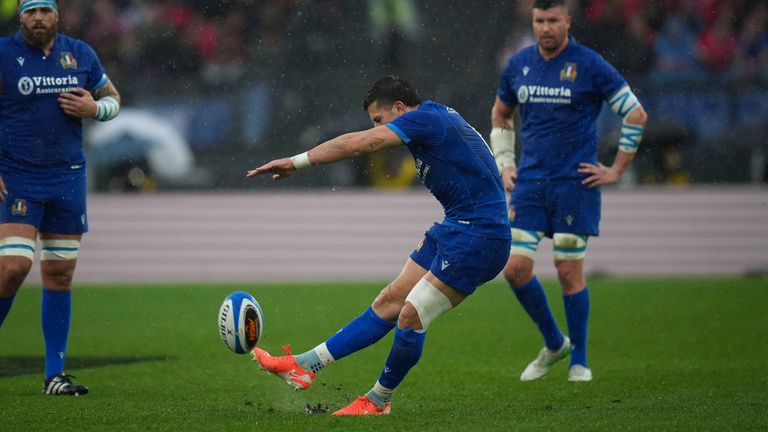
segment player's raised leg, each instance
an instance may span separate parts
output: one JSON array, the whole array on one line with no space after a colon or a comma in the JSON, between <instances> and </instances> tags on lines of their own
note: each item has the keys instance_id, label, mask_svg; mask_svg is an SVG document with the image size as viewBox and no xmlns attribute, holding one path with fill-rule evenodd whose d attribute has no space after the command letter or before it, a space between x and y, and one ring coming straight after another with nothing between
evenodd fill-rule
<instances>
[{"instance_id":1,"label":"player's raised leg","mask_svg":"<svg viewBox=\"0 0 768 432\"><path fill-rule=\"evenodd\" d=\"M563 336L555 320L548 302L546 294L538 279L533 273L535 253L543 236L542 232L512 228L512 245L508 262L503 271L504 276L522 307L537 326L544 340L544 346L536 357L525 369L519 378L523 381L535 380L545 375L553 364L567 356L570 351L570 344L568 338Z\"/></svg>"},{"instance_id":2,"label":"player's raised leg","mask_svg":"<svg viewBox=\"0 0 768 432\"><path fill-rule=\"evenodd\" d=\"M399 276L383 289L369 308L325 341L311 350L295 356L290 354L289 348L283 347L287 355L276 357L257 347L253 351L254 358L262 368L282 378L293 388L305 390L309 388L317 373L326 366L368 346L378 341L393 329L399 313L411 288L428 271L409 259Z\"/></svg>"},{"instance_id":3,"label":"player's raised leg","mask_svg":"<svg viewBox=\"0 0 768 432\"><path fill-rule=\"evenodd\" d=\"M568 381L591 381L592 373L588 366L587 359L587 339L588 321L590 305L589 292L584 275L583 268L584 257L586 252L587 236L571 234L560 234L556 233L553 238L557 272L562 288L565 312L572 348Z\"/></svg>"},{"instance_id":4,"label":"player's raised leg","mask_svg":"<svg viewBox=\"0 0 768 432\"><path fill-rule=\"evenodd\" d=\"M16 293L30 271L33 262L37 230L34 226L25 224L4 223L0 225L0 327L9 312L14 300Z\"/></svg>"},{"instance_id":5,"label":"player's raised leg","mask_svg":"<svg viewBox=\"0 0 768 432\"><path fill-rule=\"evenodd\" d=\"M72 280L76 265L80 244L81 235L56 234L52 233L41 233L41 269L43 288L41 309L42 325L45 344L45 380L42 393L49 395L83 395L89 392L87 387L71 382L72 376L64 372L65 359L71 320L71 294Z\"/></svg>"},{"instance_id":6,"label":"player's raised leg","mask_svg":"<svg viewBox=\"0 0 768 432\"><path fill-rule=\"evenodd\" d=\"M463 301L467 294L453 288L442 282L433 275L429 273L417 283L408 295L398 319L397 328L390 353L378 380L370 391L347 406L332 414L338 416L385 415L390 413L392 395L412 367L416 365L421 356L428 326L431 322Z\"/></svg>"}]
</instances>

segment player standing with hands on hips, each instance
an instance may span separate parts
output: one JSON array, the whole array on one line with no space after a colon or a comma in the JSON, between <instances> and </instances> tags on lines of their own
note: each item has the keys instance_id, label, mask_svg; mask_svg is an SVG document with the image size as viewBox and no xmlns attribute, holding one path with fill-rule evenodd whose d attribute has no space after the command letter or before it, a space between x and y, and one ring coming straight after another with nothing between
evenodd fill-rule
<instances>
[{"instance_id":1,"label":"player standing with hands on hips","mask_svg":"<svg viewBox=\"0 0 768 432\"><path fill-rule=\"evenodd\" d=\"M43 393L49 395L84 395L89 389L71 381L72 376L63 371L71 318L71 286L82 235L88 230L86 211L86 177L82 135L82 118L106 121L118 116L120 97L92 48L83 42L58 33L58 6L56 0L21 0L19 4L20 30L11 38L0 38L0 200L0 326L8 313L17 291L31 269L38 235L41 246L40 263L43 286L41 312L45 351L45 377Z\"/></svg>"},{"instance_id":2,"label":"player standing with hands on hips","mask_svg":"<svg viewBox=\"0 0 768 432\"><path fill-rule=\"evenodd\" d=\"M262 368L282 378L295 389L308 389L320 369L378 341L394 328L395 334L391 351L379 378L369 392L332 414L352 416L390 414L392 394L408 372L419 361L429 324L459 304L480 285L496 277L507 261L510 245L510 233L503 187L489 147L479 134L453 109L432 101L420 99L415 89L398 77L388 76L378 80L368 92L363 105L374 125L372 129L345 134L325 142L300 155L272 161L248 173L248 177L270 173L275 181L290 176L297 170L334 162L393 146L406 145L414 157L419 178L444 207L445 219L431 227L418 247L412 252L400 274L380 292L368 309L316 348L296 356L291 355L288 346L284 347L287 356L274 357L257 347L253 350L254 358Z\"/></svg>"},{"instance_id":3,"label":"player standing with hands on hips","mask_svg":"<svg viewBox=\"0 0 768 432\"><path fill-rule=\"evenodd\" d=\"M630 164L641 141L647 118L645 111L623 77L597 53L577 43L568 33L572 20L563 0L536 0L533 4L533 30L537 43L514 55L503 70L491 117L493 127L490 141L506 190L511 191L510 214L513 240L509 259L503 273L520 303L536 324L544 338L545 346L520 376L522 381L541 378L555 362L571 354L568 380L573 381L589 381L593 378L586 356L587 330L590 300L583 269L588 237L598 235L601 203L600 186L616 183ZM541 284L534 274L534 255L543 236L553 238L555 266L562 289L569 338L563 335L554 319ZM604 166L597 161L598 141L596 122L604 101L623 119L618 151L612 166ZM512 115L517 107L520 111L522 152L519 167L515 163L515 134Z\"/></svg>"}]
</instances>

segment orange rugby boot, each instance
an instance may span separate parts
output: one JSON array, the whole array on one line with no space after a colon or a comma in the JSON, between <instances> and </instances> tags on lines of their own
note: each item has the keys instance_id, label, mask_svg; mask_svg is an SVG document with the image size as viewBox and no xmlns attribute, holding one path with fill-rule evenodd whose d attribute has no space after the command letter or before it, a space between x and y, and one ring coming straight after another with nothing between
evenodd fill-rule
<instances>
[{"instance_id":1,"label":"orange rugby boot","mask_svg":"<svg viewBox=\"0 0 768 432\"><path fill-rule=\"evenodd\" d=\"M274 357L265 351L257 347L252 350L253 360L259 363L261 369L280 377L295 390L305 390L309 388L315 377L315 373L307 371L298 365L290 351L290 345L286 345L281 348L287 355Z\"/></svg>"},{"instance_id":2,"label":"orange rugby boot","mask_svg":"<svg viewBox=\"0 0 768 432\"><path fill-rule=\"evenodd\" d=\"M376 415L389 415L391 410L391 403L387 403L383 407L379 407L376 403L372 402L368 397L364 395L359 397L349 405L333 413L334 416L353 416Z\"/></svg>"}]
</instances>

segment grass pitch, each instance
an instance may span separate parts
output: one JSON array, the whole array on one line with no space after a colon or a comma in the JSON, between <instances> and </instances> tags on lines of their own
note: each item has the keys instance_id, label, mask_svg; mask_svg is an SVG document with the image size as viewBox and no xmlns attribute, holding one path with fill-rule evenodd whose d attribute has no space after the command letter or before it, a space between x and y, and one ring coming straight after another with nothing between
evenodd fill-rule
<instances>
[{"instance_id":1,"label":"grass pitch","mask_svg":"<svg viewBox=\"0 0 768 432\"><path fill-rule=\"evenodd\" d=\"M305 414L307 404L336 410L369 389L376 380L388 352L393 335L321 372L310 391L295 392L276 378L261 372L247 357L230 353L217 337L217 314L221 301L229 292L241 289L252 293L263 307L266 322L262 346L275 354L288 341L298 353L315 346L364 310L383 284L377 283L332 284L134 285L77 286L74 292L72 329L66 368L92 391L85 397L45 397L40 394L43 366L38 287L23 286L0 332L0 431L84 430L261 430L385 430L641 430L767 430L768 420L768 278L677 279L593 279L589 282L592 300L589 361L596 379L590 383L567 383L567 362L558 363L543 380L521 383L518 374L535 355L543 342L507 287L497 281L481 287L474 296L430 327L423 357L396 392L390 417L346 418ZM562 300L555 282L545 283L558 322L563 326Z\"/></svg>"}]
</instances>

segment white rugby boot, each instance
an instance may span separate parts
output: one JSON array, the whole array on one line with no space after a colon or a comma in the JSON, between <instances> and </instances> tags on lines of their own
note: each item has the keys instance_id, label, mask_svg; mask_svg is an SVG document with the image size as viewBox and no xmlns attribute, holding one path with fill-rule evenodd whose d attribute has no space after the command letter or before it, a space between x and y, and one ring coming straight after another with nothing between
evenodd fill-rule
<instances>
[{"instance_id":1,"label":"white rugby boot","mask_svg":"<svg viewBox=\"0 0 768 432\"><path fill-rule=\"evenodd\" d=\"M571 366L569 370L568 381L575 382L587 382L592 380L592 374L591 369L581 365L577 364Z\"/></svg>"},{"instance_id":2,"label":"white rugby boot","mask_svg":"<svg viewBox=\"0 0 768 432\"><path fill-rule=\"evenodd\" d=\"M571 346L570 339L565 335L562 346L557 351L552 351L545 347L541 349L536 359L531 362L524 370L520 377L520 381L530 381L538 379L545 375L549 370L553 364L569 355L571 351Z\"/></svg>"}]
</instances>

